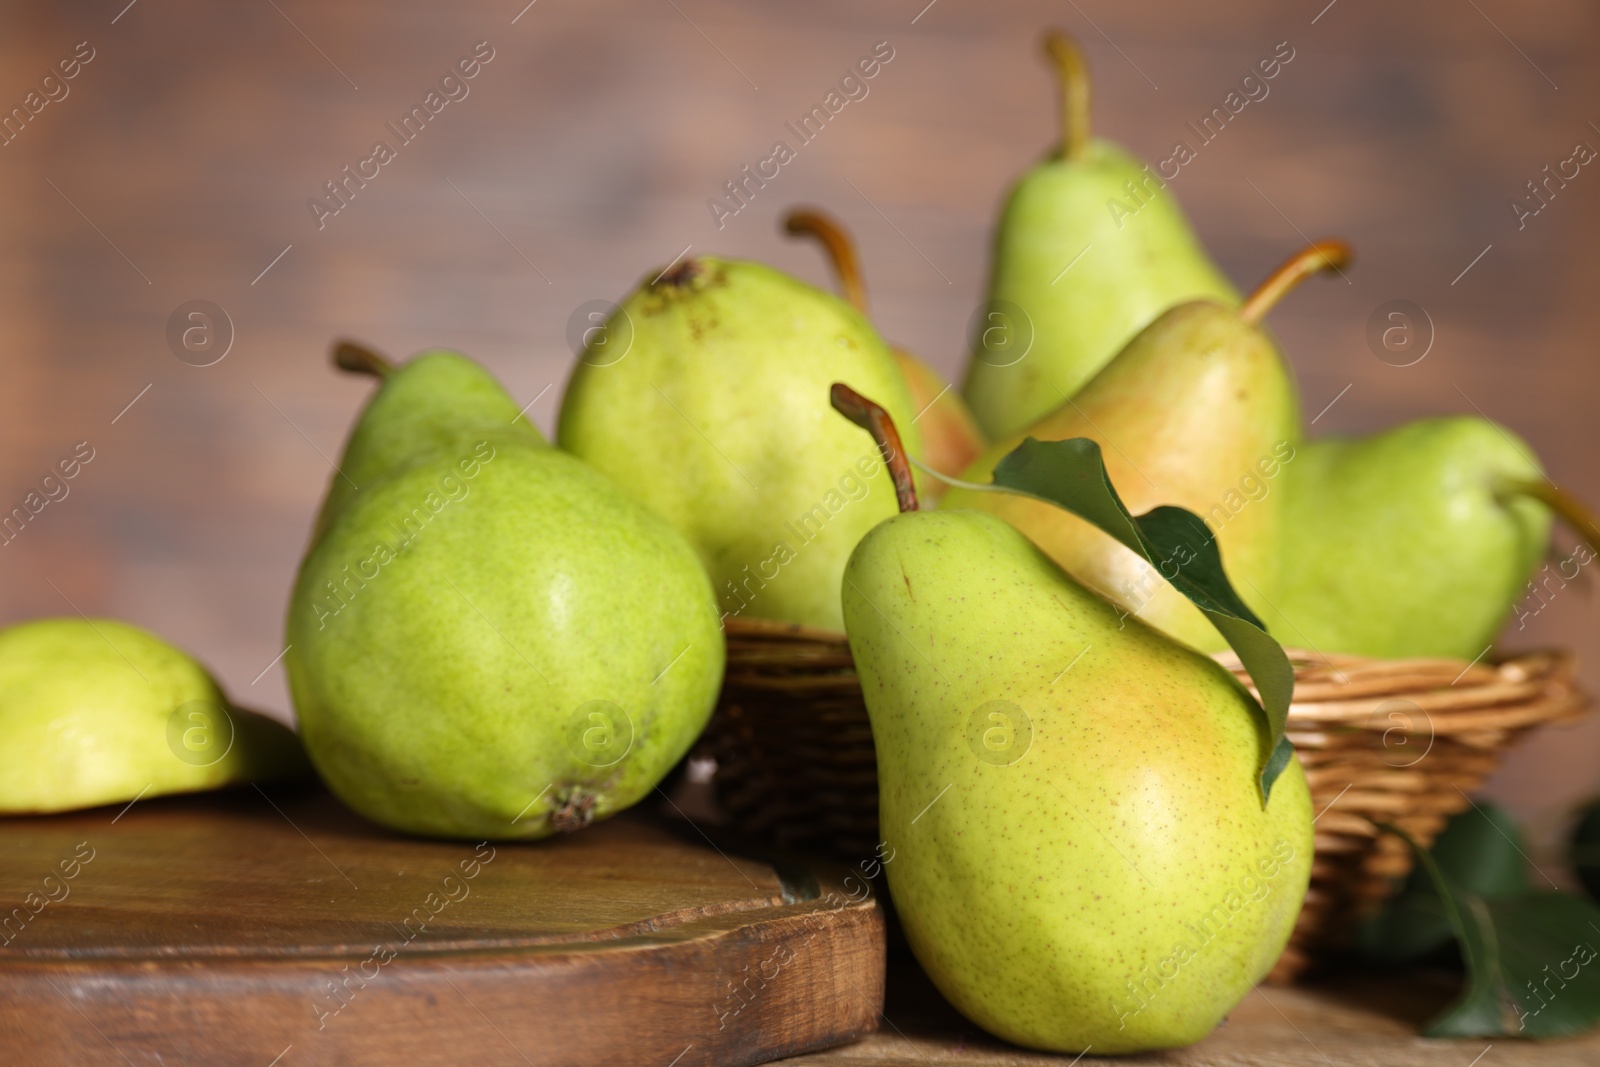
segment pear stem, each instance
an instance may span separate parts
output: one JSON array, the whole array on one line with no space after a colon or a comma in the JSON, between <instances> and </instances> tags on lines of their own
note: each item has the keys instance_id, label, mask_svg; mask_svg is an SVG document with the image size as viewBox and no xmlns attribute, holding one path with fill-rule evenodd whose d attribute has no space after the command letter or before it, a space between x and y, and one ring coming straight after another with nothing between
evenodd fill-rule
<instances>
[{"instance_id":1,"label":"pear stem","mask_svg":"<svg viewBox=\"0 0 1600 1067\"><path fill-rule=\"evenodd\" d=\"M1079 160L1084 156L1091 137L1091 127L1089 113L1091 85L1084 57L1074 37L1064 31L1052 30L1045 34L1043 44L1046 55L1056 71L1061 93L1061 155L1068 160Z\"/></svg>"},{"instance_id":2,"label":"pear stem","mask_svg":"<svg viewBox=\"0 0 1600 1067\"><path fill-rule=\"evenodd\" d=\"M352 373L365 374L382 379L388 377L395 368L392 362L372 349L348 340L336 341L332 354L332 361L339 369Z\"/></svg>"},{"instance_id":3,"label":"pear stem","mask_svg":"<svg viewBox=\"0 0 1600 1067\"><path fill-rule=\"evenodd\" d=\"M1594 552L1600 553L1600 522L1593 511L1573 494L1546 479L1507 479L1500 485L1503 492L1532 498L1544 504L1578 534Z\"/></svg>"},{"instance_id":4,"label":"pear stem","mask_svg":"<svg viewBox=\"0 0 1600 1067\"><path fill-rule=\"evenodd\" d=\"M899 434L889 414L878 404L864 397L843 383L835 382L830 389L830 399L833 407L852 422L871 434L877 444L893 482L900 511L904 513L918 510L918 502L911 468Z\"/></svg>"},{"instance_id":5,"label":"pear stem","mask_svg":"<svg viewBox=\"0 0 1600 1067\"><path fill-rule=\"evenodd\" d=\"M1307 246L1284 261L1247 297L1239 311L1240 320L1255 326L1291 290L1298 286L1304 279L1320 271L1329 270L1339 273L1353 261L1353 251L1347 242L1337 238L1324 238Z\"/></svg>"},{"instance_id":6,"label":"pear stem","mask_svg":"<svg viewBox=\"0 0 1600 1067\"><path fill-rule=\"evenodd\" d=\"M793 209L786 215L783 223L785 232L792 236L808 236L816 239L823 247L846 301L865 316L869 314L866 292L853 241L848 233L836 219L819 211L810 209Z\"/></svg>"}]
</instances>

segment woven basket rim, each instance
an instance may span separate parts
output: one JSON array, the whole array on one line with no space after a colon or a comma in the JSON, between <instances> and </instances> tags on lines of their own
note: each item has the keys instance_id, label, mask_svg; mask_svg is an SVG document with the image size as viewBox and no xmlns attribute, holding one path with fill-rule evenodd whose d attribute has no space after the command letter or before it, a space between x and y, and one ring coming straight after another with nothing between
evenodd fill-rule
<instances>
[{"instance_id":1,"label":"woven basket rim","mask_svg":"<svg viewBox=\"0 0 1600 1067\"><path fill-rule=\"evenodd\" d=\"M1424 715L1444 717L1468 731L1473 714L1503 715L1508 707L1543 706L1539 721L1570 717L1584 704L1575 685L1576 657L1565 649L1532 649L1471 661L1441 657L1383 659L1288 648L1284 649L1295 669L1297 688L1289 715L1327 726L1350 725L1396 699L1409 701ZM785 648L825 646L826 653L848 657L848 639L844 633L775 620L735 617L724 621L730 647L729 676L759 688L815 689L833 684L848 685L854 673L839 660L809 663L799 659L786 664L776 653ZM1236 655L1228 651L1212 657L1255 692ZM739 651L755 652L755 646L768 646L764 664L743 661ZM783 671L761 670L782 663Z\"/></svg>"},{"instance_id":2,"label":"woven basket rim","mask_svg":"<svg viewBox=\"0 0 1600 1067\"><path fill-rule=\"evenodd\" d=\"M1525 650L1497 658L1491 649L1474 661L1450 657L1381 658L1339 653L1330 654L1284 645L1284 651L1296 671L1318 669L1341 671L1348 669L1379 669L1387 672L1452 670L1454 675L1496 673L1496 667L1514 663L1575 659L1569 650L1551 648ZM849 646L846 632L783 621L754 617L732 616L723 620L723 628L728 638L768 639L788 643L820 643ZM1232 670L1242 669L1236 654L1230 651L1217 653L1210 657Z\"/></svg>"}]
</instances>

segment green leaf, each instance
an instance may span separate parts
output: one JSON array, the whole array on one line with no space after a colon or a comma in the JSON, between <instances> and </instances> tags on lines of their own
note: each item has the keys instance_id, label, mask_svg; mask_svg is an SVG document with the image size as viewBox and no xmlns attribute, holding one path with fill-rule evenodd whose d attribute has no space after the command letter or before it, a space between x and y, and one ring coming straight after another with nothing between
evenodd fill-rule
<instances>
[{"instance_id":1,"label":"green leaf","mask_svg":"<svg viewBox=\"0 0 1600 1067\"><path fill-rule=\"evenodd\" d=\"M1043 442L1030 437L999 462L993 473L993 485L1059 506L1090 522L1138 554L1204 613L1240 658L1261 696L1258 706L1270 737L1259 776L1259 787L1265 804L1274 782L1293 757L1293 747L1284 736L1294 683L1294 670L1282 648L1235 592L1225 573L1214 535L1198 516L1180 507L1160 506L1135 519L1112 486L1098 443L1086 438Z\"/></svg>"},{"instance_id":2,"label":"green leaf","mask_svg":"<svg viewBox=\"0 0 1600 1067\"><path fill-rule=\"evenodd\" d=\"M1592 902L1569 893L1528 891L1494 898L1466 889L1444 871L1433 855L1396 827L1386 825L1382 828L1403 838L1412 847L1457 940L1466 969L1466 984L1457 999L1422 1029L1428 1037L1475 1037L1520 1036L1540 1039L1570 1036L1600 1023L1600 911Z\"/></svg>"},{"instance_id":3,"label":"green leaf","mask_svg":"<svg viewBox=\"0 0 1600 1067\"><path fill-rule=\"evenodd\" d=\"M1526 843L1514 819L1507 810L1489 801L1473 801L1471 807L1453 816L1430 850L1442 871L1456 884L1469 891L1488 897L1518 896L1532 889L1527 874Z\"/></svg>"},{"instance_id":4,"label":"green leaf","mask_svg":"<svg viewBox=\"0 0 1600 1067\"><path fill-rule=\"evenodd\" d=\"M1402 891L1388 902L1380 913L1364 924L1357 933L1356 945L1363 957L1381 966L1394 967L1419 961L1454 943L1455 937L1450 921L1427 873L1419 865Z\"/></svg>"},{"instance_id":5,"label":"green leaf","mask_svg":"<svg viewBox=\"0 0 1600 1067\"><path fill-rule=\"evenodd\" d=\"M1523 838L1509 812L1484 800L1455 815L1434 842L1430 853L1443 874L1459 889L1490 898L1517 896L1529 892ZM1382 912L1360 930L1357 941L1363 954L1376 962L1390 966L1413 962L1431 954L1455 941L1452 927L1425 865L1414 867L1402 891L1388 903Z\"/></svg>"}]
</instances>

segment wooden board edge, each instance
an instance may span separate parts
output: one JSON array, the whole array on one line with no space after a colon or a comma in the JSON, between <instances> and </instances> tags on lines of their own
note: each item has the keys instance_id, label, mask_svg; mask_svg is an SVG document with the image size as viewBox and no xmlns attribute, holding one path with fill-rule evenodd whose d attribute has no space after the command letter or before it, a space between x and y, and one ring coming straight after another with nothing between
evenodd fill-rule
<instances>
[{"instance_id":1,"label":"wooden board edge","mask_svg":"<svg viewBox=\"0 0 1600 1067\"><path fill-rule=\"evenodd\" d=\"M190 1062L261 1067L279 1056L278 1067L308 1065L445 1067L485 1056L543 1064L634 1067L652 1063L745 1065L832 1047L873 1033L882 1009L885 958L884 915L871 898L855 903L827 893L816 900L783 906L774 916L730 915L623 942L554 946L532 951L489 951L334 960L256 959L122 963L42 962L0 968L0 1046L23 1061L43 1065L107 1062Z\"/></svg>"}]
</instances>

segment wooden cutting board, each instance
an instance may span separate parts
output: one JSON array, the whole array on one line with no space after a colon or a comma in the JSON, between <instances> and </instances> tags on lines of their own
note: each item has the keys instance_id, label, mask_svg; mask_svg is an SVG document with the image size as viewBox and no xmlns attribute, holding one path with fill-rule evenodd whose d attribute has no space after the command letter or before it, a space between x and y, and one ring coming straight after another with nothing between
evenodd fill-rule
<instances>
[{"instance_id":1,"label":"wooden cutting board","mask_svg":"<svg viewBox=\"0 0 1600 1067\"><path fill-rule=\"evenodd\" d=\"M248 790L155 800L61 816L0 819L0 1064L249 1067L552 1064L687 1067L693 1064L752 1064L850 1041L874 1030L884 995L883 913L827 871L784 867L725 854L695 831L628 814L564 838L525 844L411 841L365 823L323 793Z\"/></svg>"}]
</instances>

